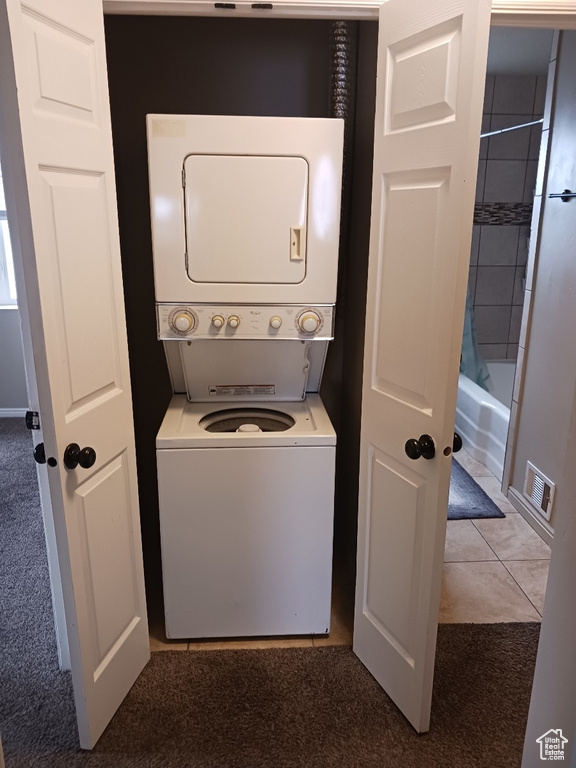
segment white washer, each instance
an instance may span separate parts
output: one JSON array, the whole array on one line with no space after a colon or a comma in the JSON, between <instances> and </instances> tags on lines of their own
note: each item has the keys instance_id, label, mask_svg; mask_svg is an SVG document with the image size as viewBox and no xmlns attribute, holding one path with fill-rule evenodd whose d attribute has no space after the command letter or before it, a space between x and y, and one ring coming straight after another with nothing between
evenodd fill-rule
<instances>
[{"instance_id":1,"label":"white washer","mask_svg":"<svg viewBox=\"0 0 576 768\"><path fill-rule=\"evenodd\" d=\"M323 634L330 630L334 474L336 435L319 396L311 393L304 401L242 404L188 402L185 395L174 395L157 437L157 451L166 633L169 638L188 638ZM260 425L267 431L236 430L244 425ZM225 431L208 431L206 427L217 430L226 418Z\"/></svg>"}]
</instances>

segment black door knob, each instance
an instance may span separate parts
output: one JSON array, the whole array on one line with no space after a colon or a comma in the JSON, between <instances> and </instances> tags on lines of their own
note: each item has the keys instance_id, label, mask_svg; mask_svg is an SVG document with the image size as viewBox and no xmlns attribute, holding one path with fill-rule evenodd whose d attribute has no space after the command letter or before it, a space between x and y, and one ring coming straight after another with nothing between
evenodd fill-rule
<instances>
[{"instance_id":1,"label":"black door knob","mask_svg":"<svg viewBox=\"0 0 576 768\"><path fill-rule=\"evenodd\" d=\"M414 439L409 439L405 444L405 451L408 457L415 460L421 457L428 460L433 459L435 455L435 445L431 435L423 434L418 440Z\"/></svg>"},{"instance_id":2,"label":"black door knob","mask_svg":"<svg viewBox=\"0 0 576 768\"><path fill-rule=\"evenodd\" d=\"M33 454L34 460L39 464L46 464L46 456L44 444L43 442L37 444L34 449Z\"/></svg>"},{"instance_id":3,"label":"black door knob","mask_svg":"<svg viewBox=\"0 0 576 768\"><path fill-rule=\"evenodd\" d=\"M93 466L96 460L96 454L93 448L87 447L81 449L77 443L71 443L66 448L64 454L64 464L67 469L75 469L79 464L83 469L88 469Z\"/></svg>"},{"instance_id":4,"label":"black door knob","mask_svg":"<svg viewBox=\"0 0 576 768\"><path fill-rule=\"evenodd\" d=\"M458 433L454 432L452 451L454 453L459 452L462 448L463 444L461 436Z\"/></svg>"}]
</instances>

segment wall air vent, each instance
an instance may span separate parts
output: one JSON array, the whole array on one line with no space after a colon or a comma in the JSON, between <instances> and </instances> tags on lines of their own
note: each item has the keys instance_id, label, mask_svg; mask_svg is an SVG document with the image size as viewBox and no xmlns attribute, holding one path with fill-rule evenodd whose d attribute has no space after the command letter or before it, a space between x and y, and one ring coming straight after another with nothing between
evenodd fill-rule
<instances>
[{"instance_id":1,"label":"wall air vent","mask_svg":"<svg viewBox=\"0 0 576 768\"><path fill-rule=\"evenodd\" d=\"M550 520L555 490L556 486L539 470L531 463L531 462L527 462L524 489L524 496L537 511L541 515L547 520Z\"/></svg>"}]
</instances>

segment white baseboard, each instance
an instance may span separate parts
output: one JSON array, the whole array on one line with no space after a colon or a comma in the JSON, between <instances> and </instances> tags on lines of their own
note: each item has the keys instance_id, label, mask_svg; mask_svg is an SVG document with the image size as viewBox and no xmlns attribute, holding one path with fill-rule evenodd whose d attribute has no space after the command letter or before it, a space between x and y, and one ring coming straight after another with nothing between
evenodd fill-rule
<instances>
[{"instance_id":1,"label":"white baseboard","mask_svg":"<svg viewBox=\"0 0 576 768\"><path fill-rule=\"evenodd\" d=\"M548 522L543 519L539 519L535 512L527 505L522 496L514 487L510 486L507 493L507 498L519 513L541 537L549 546L552 546L554 531Z\"/></svg>"},{"instance_id":2,"label":"white baseboard","mask_svg":"<svg viewBox=\"0 0 576 768\"><path fill-rule=\"evenodd\" d=\"M24 417L28 409L22 408L23 409L18 408L0 408L0 418L15 417L24 418Z\"/></svg>"}]
</instances>

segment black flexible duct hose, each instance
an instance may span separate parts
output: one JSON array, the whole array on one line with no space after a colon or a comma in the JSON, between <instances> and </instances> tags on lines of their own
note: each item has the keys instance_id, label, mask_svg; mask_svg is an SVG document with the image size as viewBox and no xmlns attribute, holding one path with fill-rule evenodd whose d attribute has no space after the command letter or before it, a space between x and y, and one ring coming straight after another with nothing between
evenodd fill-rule
<instances>
[{"instance_id":1,"label":"black flexible duct hose","mask_svg":"<svg viewBox=\"0 0 576 768\"><path fill-rule=\"evenodd\" d=\"M345 120L344 140L343 189L342 204L344 214L348 201L348 197L350 153L352 144L355 102L355 84L357 45L357 23L344 21L333 21L330 25L332 59L331 76L331 116ZM345 221L346 215L341 218Z\"/></svg>"}]
</instances>

